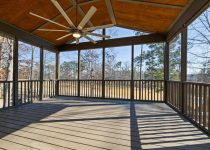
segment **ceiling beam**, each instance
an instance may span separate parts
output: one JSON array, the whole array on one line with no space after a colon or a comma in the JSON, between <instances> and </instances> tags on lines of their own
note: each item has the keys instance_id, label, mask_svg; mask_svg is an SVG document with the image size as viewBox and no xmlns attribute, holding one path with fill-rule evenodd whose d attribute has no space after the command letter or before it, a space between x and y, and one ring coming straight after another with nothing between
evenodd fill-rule
<instances>
[{"instance_id":1,"label":"ceiling beam","mask_svg":"<svg viewBox=\"0 0 210 150\"><path fill-rule=\"evenodd\" d=\"M210 6L210 1L208 0L193 0L193 1L190 5L173 25L169 30L168 32L167 39L168 41L172 39L176 34L180 32L183 27L186 27L197 17L205 10Z\"/></svg>"},{"instance_id":2,"label":"ceiling beam","mask_svg":"<svg viewBox=\"0 0 210 150\"><path fill-rule=\"evenodd\" d=\"M90 0L88 1L79 3L78 5L81 6L94 3L102 0Z\"/></svg>"},{"instance_id":3,"label":"ceiling beam","mask_svg":"<svg viewBox=\"0 0 210 150\"><path fill-rule=\"evenodd\" d=\"M165 42L166 40L166 36L162 34L148 34L150 35L145 35L139 36L129 37L113 39L97 41L96 45L90 42L86 42L78 44L80 45L74 44L66 44L59 47L58 46L59 51L71 51L76 50L91 49L107 47L112 47L123 46L135 44L145 44L161 42Z\"/></svg>"},{"instance_id":4,"label":"ceiling beam","mask_svg":"<svg viewBox=\"0 0 210 150\"><path fill-rule=\"evenodd\" d=\"M76 8L76 4L77 6L77 7L79 13L81 17L84 17L86 15L78 3L78 6L76 2L76 0L69 0L72 5ZM93 25L93 24L89 19L88 24L88 25L92 27ZM93 2L95 2L94 0Z\"/></svg>"},{"instance_id":5,"label":"ceiling beam","mask_svg":"<svg viewBox=\"0 0 210 150\"><path fill-rule=\"evenodd\" d=\"M189 7L192 3L194 1L192 0L188 0L188 2L184 8L182 10L180 14L179 12L179 14L173 22L168 29L169 32L173 26L177 21L177 20L181 19L180 18Z\"/></svg>"},{"instance_id":6,"label":"ceiling beam","mask_svg":"<svg viewBox=\"0 0 210 150\"><path fill-rule=\"evenodd\" d=\"M105 0L106 5L108 10L109 15L113 24L116 25L116 20L113 9L111 2L111 0Z\"/></svg>"},{"instance_id":7,"label":"ceiling beam","mask_svg":"<svg viewBox=\"0 0 210 150\"><path fill-rule=\"evenodd\" d=\"M138 4L148 5L153 6L165 8L172 8L179 9L183 9L184 6L180 5L165 4L156 2L148 2L150 1L146 2L145 0L119 0L117 1L126 2Z\"/></svg>"},{"instance_id":8,"label":"ceiling beam","mask_svg":"<svg viewBox=\"0 0 210 150\"><path fill-rule=\"evenodd\" d=\"M55 45L55 44L52 43L42 38L25 31L5 22L0 20L0 31L4 32L16 37L17 39L27 43L31 44L35 46L42 47L49 50L53 51L57 51L57 49Z\"/></svg>"}]
</instances>

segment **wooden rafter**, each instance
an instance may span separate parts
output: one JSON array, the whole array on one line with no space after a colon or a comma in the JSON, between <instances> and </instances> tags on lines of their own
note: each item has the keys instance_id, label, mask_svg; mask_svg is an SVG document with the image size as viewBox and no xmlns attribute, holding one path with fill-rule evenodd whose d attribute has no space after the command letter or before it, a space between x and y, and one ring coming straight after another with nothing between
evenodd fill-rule
<instances>
[{"instance_id":1,"label":"wooden rafter","mask_svg":"<svg viewBox=\"0 0 210 150\"><path fill-rule=\"evenodd\" d=\"M50 22L45 22L45 23L41 25L34 29L31 33L33 33L38 29L46 27L49 23L50 25ZM59 14L51 19L53 21L55 21L59 19L62 15L59 13ZM70 7L65 10L66 13L68 13L75 7L73 6Z\"/></svg>"},{"instance_id":2,"label":"wooden rafter","mask_svg":"<svg viewBox=\"0 0 210 150\"><path fill-rule=\"evenodd\" d=\"M88 1L79 3L78 5L81 6L93 3L100 1L102 0L90 0Z\"/></svg>"},{"instance_id":3,"label":"wooden rafter","mask_svg":"<svg viewBox=\"0 0 210 150\"><path fill-rule=\"evenodd\" d=\"M165 4L161 3L153 2L147 2L143 0L119 0L117 1L126 2L140 4L148 5L152 6L161 7L168 8L183 9L184 6L180 5Z\"/></svg>"},{"instance_id":4,"label":"wooden rafter","mask_svg":"<svg viewBox=\"0 0 210 150\"><path fill-rule=\"evenodd\" d=\"M79 13L82 18L83 16L84 18L85 14L81 7L80 8L80 4L78 4L77 8ZM77 5L75 0L69 0L71 4L75 7L77 6L75 5ZM88 23L89 26L93 26L92 22L89 20ZM94 2L96 1L92 1L90 2Z\"/></svg>"},{"instance_id":5,"label":"wooden rafter","mask_svg":"<svg viewBox=\"0 0 210 150\"><path fill-rule=\"evenodd\" d=\"M116 25L116 21L113 9L111 2L111 0L105 0L106 5L108 10L109 15L111 19L112 23Z\"/></svg>"}]
</instances>

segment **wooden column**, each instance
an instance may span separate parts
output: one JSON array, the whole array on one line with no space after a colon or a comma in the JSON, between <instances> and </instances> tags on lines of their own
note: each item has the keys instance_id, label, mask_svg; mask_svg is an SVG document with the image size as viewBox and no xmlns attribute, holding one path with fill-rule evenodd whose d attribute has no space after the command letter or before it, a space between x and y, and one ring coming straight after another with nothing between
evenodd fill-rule
<instances>
[{"instance_id":1,"label":"wooden column","mask_svg":"<svg viewBox=\"0 0 210 150\"><path fill-rule=\"evenodd\" d=\"M105 98L105 47L103 47L102 52L102 98ZM107 34L106 33L105 29L103 29L103 35ZM105 38L102 39L105 40Z\"/></svg>"},{"instance_id":2,"label":"wooden column","mask_svg":"<svg viewBox=\"0 0 210 150\"><path fill-rule=\"evenodd\" d=\"M42 46L40 49L40 69L39 76L40 80L39 93L39 100L41 101L43 98L43 75L44 69L43 64L44 54L44 50Z\"/></svg>"},{"instance_id":3,"label":"wooden column","mask_svg":"<svg viewBox=\"0 0 210 150\"><path fill-rule=\"evenodd\" d=\"M134 100L134 45L132 45L131 48L131 76L130 91L130 99L133 100Z\"/></svg>"},{"instance_id":4,"label":"wooden column","mask_svg":"<svg viewBox=\"0 0 210 150\"><path fill-rule=\"evenodd\" d=\"M184 85L183 81L184 83L187 79L187 29L188 28L184 27L181 32L181 80L180 95L180 103L182 110L181 109L182 113L186 113L185 112L186 109L184 108L188 106L185 106L186 102L185 104L186 98L185 99L186 95L185 96L186 92L184 91L185 87L184 89Z\"/></svg>"},{"instance_id":5,"label":"wooden column","mask_svg":"<svg viewBox=\"0 0 210 150\"><path fill-rule=\"evenodd\" d=\"M13 54L13 105L16 106L20 103L18 99L18 39L19 38L15 37L14 45Z\"/></svg>"},{"instance_id":6,"label":"wooden column","mask_svg":"<svg viewBox=\"0 0 210 150\"><path fill-rule=\"evenodd\" d=\"M186 27L182 29L181 36L181 81L186 81L187 79L187 29Z\"/></svg>"},{"instance_id":7,"label":"wooden column","mask_svg":"<svg viewBox=\"0 0 210 150\"><path fill-rule=\"evenodd\" d=\"M80 96L80 50L78 50L78 77L77 79L78 83L77 93L78 92L77 94L79 98Z\"/></svg>"},{"instance_id":8,"label":"wooden column","mask_svg":"<svg viewBox=\"0 0 210 150\"><path fill-rule=\"evenodd\" d=\"M56 81L55 86L55 96L59 96L59 85L60 71L60 53L58 52L56 52L56 63L55 78Z\"/></svg>"},{"instance_id":9,"label":"wooden column","mask_svg":"<svg viewBox=\"0 0 210 150\"><path fill-rule=\"evenodd\" d=\"M167 102L167 93L168 91L167 86L167 82L169 79L169 42L166 42L165 46L164 55L164 82L165 80L164 85L164 101Z\"/></svg>"}]
</instances>

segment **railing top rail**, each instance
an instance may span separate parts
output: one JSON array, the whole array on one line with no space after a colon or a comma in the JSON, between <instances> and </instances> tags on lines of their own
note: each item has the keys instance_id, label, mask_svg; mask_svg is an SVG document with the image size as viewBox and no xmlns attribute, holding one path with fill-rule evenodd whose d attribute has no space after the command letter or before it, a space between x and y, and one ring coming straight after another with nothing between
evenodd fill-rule
<instances>
[{"instance_id":1,"label":"railing top rail","mask_svg":"<svg viewBox=\"0 0 210 150\"><path fill-rule=\"evenodd\" d=\"M57 81L155 81L153 82L158 81L164 82L163 81L165 80L106 80L108 79L104 80L82 80L68 79L61 79Z\"/></svg>"},{"instance_id":2,"label":"railing top rail","mask_svg":"<svg viewBox=\"0 0 210 150\"><path fill-rule=\"evenodd\" d=\"M169 80L167 82L178 83L182 84L180 83L188 84L192 84L201 85L210 86L210 83L197 82L187 81L175 81Z\"/></svg>"}]
</instances>

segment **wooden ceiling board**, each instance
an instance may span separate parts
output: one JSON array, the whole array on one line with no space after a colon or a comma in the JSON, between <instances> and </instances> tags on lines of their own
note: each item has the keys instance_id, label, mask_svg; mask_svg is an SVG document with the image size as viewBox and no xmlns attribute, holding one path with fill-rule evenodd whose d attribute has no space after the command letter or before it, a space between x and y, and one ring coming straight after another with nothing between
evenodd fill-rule
<instances>
[{"instance_id":1,"label":"wooden ceiling board","mask_svg":"<svg viewBox=\"0 0 210 150\"><path fill-rule=\"evenodd\" d=\"M165 33L169 27L174 21L181 11L181 9L160 7L155 6L124 2L117 0L112 0L113 9L117 24L116 25L130 28L136 30L151 32L158 32ZM56 7L52 3L50 0L0 0L0 20L4 21L28 32L32 32L33 31L42 25L46 23L46 21L30 15L29 12L32 12L44 17L51 19L60 14ZM93 16L90 21L96 26L104 25L112 23L104 0L98 0L95 2L89 3L80 6L86 15L91 6L95 6L97 8L97 12ZM58 41L56 39L67 34L64 32L50 32L36 31L32 33L58 45L62 45L74 38L71 36L62 40ZM145 2L150 2L171 5L185 6L189 0L142 0ZM59 4L61 5L64 10L71 8L72 6L69 0L58 0ZM76 24L76 12L73 8L68 14L71 20ZM64 29L58 26L51 23L49 23L43 28L56 29ZM69 25L61 15L56 21L67 26ZM75 0L79 3L89 2L89 0ZM77 22L79 23L83 17L82 18L78 12L77 14L78 20ZM85 26L88 27L88 25Z\"/></svg>"},{"instance_id":2,"label":"wooden ceiling board","mask_svg":"<svg viewBox=\"0 0 210 150\"><path fill-rule=\"evenodd\" d=\"M178 9L166 8L162 8L154 6L149 5L137 4L126 2L112 1L112 3L114 10L115 18L116 16L117 25L126 26L149 32L166 32L168 28L170 25L180 12L180 10Z\"/></svg>"},{"instance_id":3,"label":"wooden ceiling board","mask_svg":"<svg viewBox=\"0 0 210 150\"><path fill-rule=\"evenodd\" d=\"M29 12L32 12L40 15L47 18L52 18L60 13L58 11L55 7L51 2L50 0L1 0L0 3L0 14L1 18L0 19L18 27L19 28L24 29L24 30L29 32L31 31L45 22L47 22L30 15ZM66 0L59 0L60 5L65 9L67 9L71 4Z\"/></svg>"}]
</instances>

